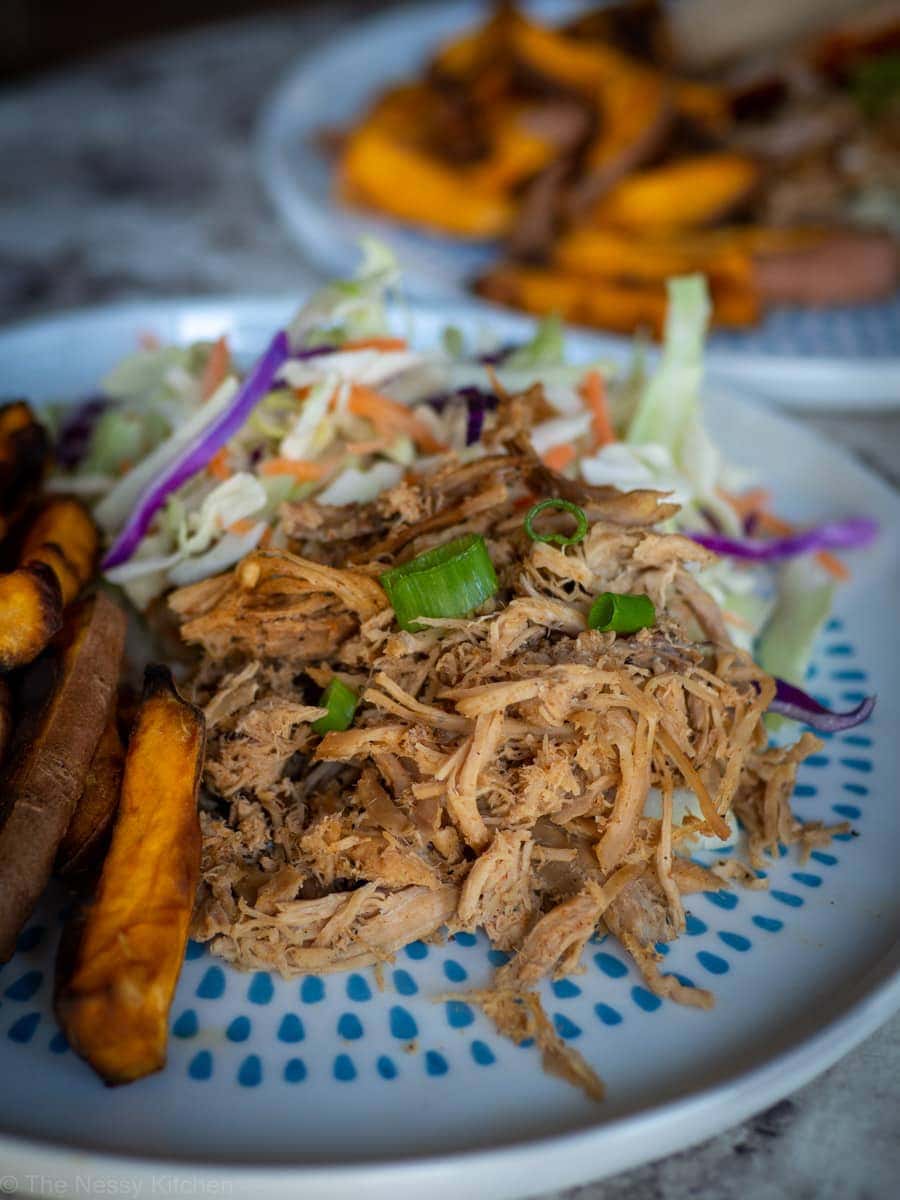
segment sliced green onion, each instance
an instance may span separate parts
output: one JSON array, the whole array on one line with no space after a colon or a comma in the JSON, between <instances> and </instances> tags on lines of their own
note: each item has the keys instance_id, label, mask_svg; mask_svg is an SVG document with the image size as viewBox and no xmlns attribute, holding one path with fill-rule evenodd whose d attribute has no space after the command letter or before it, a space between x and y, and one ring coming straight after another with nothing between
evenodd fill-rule
<instances>
[{"instance_id":1,"label":"sliced green onion","mask_svg":"<svg viewBox=\"0 0 900 1200\"><path fill-rule=\"evenodd\" d=\"M606 592L596 597L589 610L588 623L590 628L605 632L632 633L655 624L656 620L655 608L648 596L641 594L621 594Z\"/></svg>"},{"instance_id":2,"label":"sliced green onion","mask_svg":"<svg viewBox=\"0 0 900 1200\"><path fill-rule=\"evenodd\" d=\"M315 733L322 735L331 731L343 731L348 729L352 723L359 700L357 694L336 676L326 685L319 702L319 707L327 708L327 714L313 722L312 727Z\"/></svg>"},{"instance_id":3,"label":"sliced green onion","mask_svg":"<svg viewBox=\"0 0 900 1200\"><path fill-rule=\"evenodd\" d=\"M563 546L575 545L583 540L588 530L588 521L585 513L578 505L561 498L551 498L539 502L532 507L525 516L524 525L528 536L535 542L553 543ZM569 512L576 519L576 528L573 534L569 536L555 532L544 534L536 533L533 526L534 519L542 512L549 509Z\"/></svg>"},{"instance_id":4,"label":"sliced green onion","mask_svg":"<svg viewBox=\"0 0 900 1200\"><path fill-rule=\"evenodd\" d=\"M405 631L419 630L418 618L454 618L467 616L479 607L497 591L498 582L484 538L478 534L467 534L425 552L409 561L387 571L379 579L395 611L398 623Z\"/></svg>"}]
</instances>

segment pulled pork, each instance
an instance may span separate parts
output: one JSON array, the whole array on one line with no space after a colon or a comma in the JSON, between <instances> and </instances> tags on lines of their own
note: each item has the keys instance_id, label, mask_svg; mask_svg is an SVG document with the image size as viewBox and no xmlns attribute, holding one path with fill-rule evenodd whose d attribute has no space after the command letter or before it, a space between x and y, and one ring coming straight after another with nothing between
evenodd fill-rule
<instances>
[{"instance_id":1,"label":"pulled pork","mask_svg":"<svg viewBox=\"0 0 900 1200\"><path fill-rule=\"evenodd\" d=\"M474 997L511 1037L537 1037L548 1062L598 1095L599 1081L541 1018L535 984L577 970L584 944L602 928L620 940L655 993L705 1008L712 996L661 972L658 946L684 928L683 894L729 886L734 870L712 873L678 855L679 844L697 832L727 839L732 809L748 831L752 864L784 842L818 843L829 831L802 827L789 812L797 764L818 745L808 734L789 749L768 748L762 717L774 693L774 681L729 641L717 608L691 572L713 557L687 538L653 531L652 524L672 510L657 494L594 489L548 472L515 434L502 452L464 464L452 460L365 505L334 509L307 503L288 506L283 519L293 550L254 552L229 574L177 591L171 599L184 638L205 652L193 686L211 725L205 779L211 797L203 813L203 868L192 933L236 965L292 973L338 971L383 961L414 939L482 927L496 947L510 953L492 992ZM500 580L499 594L471 619L434 620L420 633L399 632L377 577L387 567L466 530L484 534ZM554 494L577 500L593 522L584 541L565 550L528 539L521 524L525 505ZM647 593L656 607L657 625L629 637L588 629L590 601L600 592ZM344 732L313 733L321 690L335 674L362 696L355 723ZM701 815L673 825L673 793L685 787L695 793ZM643 815L651 787L662 797L660 818Z\"/></svg>"}]
</instances>

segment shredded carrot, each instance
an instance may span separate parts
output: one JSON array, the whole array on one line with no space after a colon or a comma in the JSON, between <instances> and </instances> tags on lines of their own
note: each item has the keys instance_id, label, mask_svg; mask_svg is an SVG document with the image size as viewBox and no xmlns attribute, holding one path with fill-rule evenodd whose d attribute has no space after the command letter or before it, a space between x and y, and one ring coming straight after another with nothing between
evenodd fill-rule
<instances>
[{"instance_id":1,"label":"shredded carrot","mask_svg":"<svg viewBox=\"0 0 900 1200\"><path fill-rule=\"evenodd\" d=\"M545 465L556 471L562 471L576 459L576 449L570 444L560 444L551 447L545 452L542 458Z\"/></svg>"},{"instance_id":2,"label":"shredded carrot","mask_svg":"<svg viewBox=\"0 0 900 1200\"><path fill-rule=\"evenodd\" d=\"M761 532L777 536L788 536L794 532L794 526L785 520L763 510L759 515L759 528ZM821 551L815 554L816 560L820 566L834 578L840 581L847 581L850 577L850 572L843 562L830 552L826 551Z\"/></svg>"},{"instance_id":3,"label":"shredded carrot","mask_svg":"<svg viewBox=\"0 0 900 1200\"><path fill-rule=\"evenodd\" d=\"M238 520L227 526L227 532L235 534L242 535L251 531L258 522L252 518L244 518Z\"/></svg>"},{"instance_id":4,"label":"shredded carrot","mask_svg":"<svg viewBox=\"0 0 900 1200\"><path fill-rule=\"evenodd\" d=\"M347 407L350 412L371 422L377 432L386 438L390 438L404 432L426 453L439 453L447 449L434 436L425 423L405 406L361 384L352 384Z\"/></svg>"},{"instance_id":5,"label":"shredded carrot","mask_svg":"<svg viewBox=\"0 0 900 1200\"><path fill-rule=\"evenodd\" d=\"M599 448L616 441L616 437L609 414L606 394L605 383L599 371L591 370L585 376L579 389L581 397L592 415L592 428L594 447Z\"/></svg>"},{"instance_id":6,"label":"shredded carrot","mask_svg":"<svg viewBox=\"0 0 900 1200\"><path fill-rule=\"evenodd\" d=\"M290 475L298 482L315 482L321 479L327 473L328 468L325 464L302 460L293 460L280 457L276 457L265 461L259 466L259 473L266 476L279 475Z\"/></svg>"},{"instance_id":7,"label":"shredded carrot","mask_svg":"<svg viewBox=\"0 0 900 1200\"><path fill-rule=\"evenodd\" d=\"M257 547L265 550L271 544L273 531L271 525L264 530Z\"/></svg>"},{"instance_id":8,"label":"shredded carrot","mask_svg":"<svg viewBox=\"0 0 900 1200\"><path fill-rule=\"evenodd\" d=\"M118 472L119 476L123 476L131 470L134 464L131 460L125 460L118 466Z\"/></svg>"},{"instance_id":9,"label":"shredded carrot","mask_svg":"<svg viewBox=\"0 0 900 1200\"><path fill-rule=\"evenodd\" d=\"M385 439L375 439L370 441L348 442L346 446L348 453L356 455L364 455L378 452L385 449L388 443Z\"/></svg>"},{"instance_id":10,"label":"shredded carrot","mask_svg":"<svg viewBox=\"0 0 900 1200\"><path fill-rule=\"evenodd\" d=\"M157 334L148 330L141 332L138 336L138 343L141 349L147 351L151 351L160 348L161 341Z\"/></svg>"},{"instance_id":11,"label":"shredded carrot","mask_svg":"<svg viewBox=\"0 0 900 1200\"><path fill-rule=\"evenodd\" d=\"M761 488L756 488L741 494L731 493L719 487L717 493L719 497L731 506L740 518L745 519L754 515L763 515L768 508L771 499L769 492Z\"/></svg>"},{"instance_id":12,"label":"shredded carrot","mask_svg":"<svg viewBox=\"0 0 900 1200\"><path fill-rule=\"evenodd\" d=\"M374 349L385 351L405 350L408 346L407 339L386 336L357 339L345 342L341 348L343 350L351 350Z\"/></svg>"},{"instance_id":13,"label":"shredded carrot","mask_svg":"<svg viewBox=\"0 0 900 1200\"><path fill-rule=\"evenodd\" d=\"M201 379L201 398L204 402L210 398L227 376L230 370L231 358L227 338L223 335L213 345L203 371Z\"/></svg>"},{"instance_id":14,"label":"shredded carrot","mask_svg":"<svg viewBox=\"0 0 900 1200\"><path fill-rule=\"evenodd\" d=\"M217 480L224 481L231 477L232 473L229 463L228 453L225 447L220 447L213 455L207 464L206 469L207 473Z\"/></svg>"}]
</instances>

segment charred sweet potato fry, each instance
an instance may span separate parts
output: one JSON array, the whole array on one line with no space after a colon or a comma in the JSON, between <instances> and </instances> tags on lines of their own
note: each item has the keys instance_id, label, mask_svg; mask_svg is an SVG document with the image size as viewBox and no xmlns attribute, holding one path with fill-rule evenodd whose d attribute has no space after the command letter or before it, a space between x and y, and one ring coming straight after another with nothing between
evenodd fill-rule
<instances>
[{"instance_id":1,"label":"charred sweet potato fry","mask_svg":"<svg viewBox=\"0 0 900 1200\"><path fill-rule=\"evenodd\" d=\"M46 429L37 420L26 401L14 401L0 406L0 540L5 537L11 527L32 500L39 489L49 461L49 439Z\"/></svg>"},{"instance_id":2,"label":"charred sweet potato fry","mask_svg":"<svg viewBox=\"0 0 900 1200\"><path fill-rule=\"evenodd\" d=\"M72 602L94 573L99 546L99 537L95 524L85 507L75 497L59 497L49 500L43 507L27 532L20 556L23 566L42 561L53 570L60 584L63 606Z\"/></svg>"},{"instance_id":3,"label":"charred sweet potato fry","mask_svg":"<svg viewBox=\"0 0 900 1200\"><path fill-rule=\"evenodd\" d=\"M57 852L55 864L55 873L71 886L77 887L90 880L102 857L118 804L124 763L124 752L114 712L104 730L90 763L81 795L78 800L71 820Z\"/></svg>"},{"instance_id":4,"label":"charred sweet potato fry","mask_svg":"<svg viewBox=\"0 0 900 1200\"><path fill-rule=\"evenodd\" d=\"M0 576L0 670L7 671L33 661L62 627L63 613L62 593L56 574L46 563L36 562Z\"/></svg>"},{"instance_id":5,"label":"charred sweet potato fry","mask_svg":"<svg viewBox=\"0 0 900 1200\"><path fill-rule=\"evenodd\" d=\"M71 612L54 689L33 733L17 750L4 773L0 793L0 960L5 961L14 950L16 937L44 889L52 871L54 859L83 789L88 768L113 705L124 645L125 617L117 605L102 593Z\"/></svg>"},{"instance_id":6,"label":"charred sweet potato fry","mask_svg":"<svg viewBox=\"0 0 900 1200\"><path fill-rule=\"evenodd\" d=\"M169 1009L181 967L200 866L201 839L197 809L197 796L205 744L205 722L201 711L180 698L167 667L148 667L143 699L128 747L120 801L109 848L93 899L65 930L57 966L56 1015L71 1045L110 1085L129 1082L161 1068L165 1064Z\"/></svg>"},{"instance_id":7,"label":"charred sweet potato fry","mask_svg":"<svg viewBox=\"0 0 900 1200\"><path fill-rule=\"evenodd\" d=\"M597 204L591 215L592 223L601 226L611 225L634 230L671 230L699 227L724 217L747 199L761 178L760 169L752 159L739 153L723 152L687 158L637 173L621 181Z\"/></svg>"}]
</instances>

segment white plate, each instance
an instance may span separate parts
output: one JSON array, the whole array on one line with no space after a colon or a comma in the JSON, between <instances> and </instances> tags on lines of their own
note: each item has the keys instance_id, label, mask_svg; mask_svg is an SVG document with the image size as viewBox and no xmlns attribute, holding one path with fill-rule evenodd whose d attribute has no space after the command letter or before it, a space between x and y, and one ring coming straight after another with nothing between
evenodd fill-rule
<instances>
[{"instance_id":1,"label":"white plate","mask_svg":"<svg viewBox=\"0 0 900 1200\"><path fill-rule=\"evenodd\" d=\"M322 130L347 127L389 83L415 76L441 41L483 20L487 6L477 0L456 0L446 4L402 6L357 21L299 62L278 86L261 119L257 139L257 169L275 207L309 259L327 276L349 275L357 263L359 234L374 233L394 248L410 293L434 300L460 300L470 280L497 258L495 244L465 242L427 233L336 203L331 163L318 147ZM749 333L716 333L709 360L721 377L752 384L754 391L787 405L820 409L887 409L900 406L900 300L883 304L818 312L785 309L771 314L760 328ZM524 6L549 22L559 22L586 6L576 0L534 0ZM625 339L607 336L601 339L622 351Z\"/></svg>"},{"instance_id":2,"label":"white plate","mask_svg":"<svg viewBox=\"0 0 900 1200\"><path fill-rule=\"evenodd\" d=\"M895 604L900 578L893 534L900 520L900 502L893 492L832 445L755 405L730 395L707 406L715 435L735 462L757 467L785 513L801 520L863 512L878 518L887 532L877 547L861 555L816 653L814 690L831 704L851 704L860 690L880 693L875 717L862 729L830 738L822 755L802 767L797 809L808 818L848 815L861 836L839 842L802 869L791 856L771 865L771 891L692 899L690 931L667 954L667 967L716 990L719 1003L710 1014L655 1001L612 941L590 946L584 974L544 992L559 1027L603 1074L610 1098L600 1107L541 1071L534 1051L498 1039L476 1010L433 1002L434 994L483 982L490 971L484 939L461 938L442 946L411 946L386 973L386 991L379 993L372 971L303 982L240 974L192 946L173 1006L169 1064L164 1072L127 1088L107 1090L59 1039L51 1011L52 962L62 897L50 895L25 930L20 951L0 972L0 1188L74 1188L89 1175L106 1188L205 1194L389 1198L458 1196L463 1177L485 1198L524 1195L611 1173L704 1139L807 1081L883 1022L900 1002L896 873L898 668ZM36 322L0 333L0 394L24 393L38 400L83 394L146 331L181 340L228 332L239 352L252 354L291 311L286 301L198 300L100 309ZM447 321L474 332L482 314L464 307L416 310L413 334L418 344L433 344ZM500 338L520 339L529 323L508 315L497 323ZM590 357L594 343L572 336L573 357ZM395 317L405 332L409 313Z\"/></svg>"}]
</instances>

